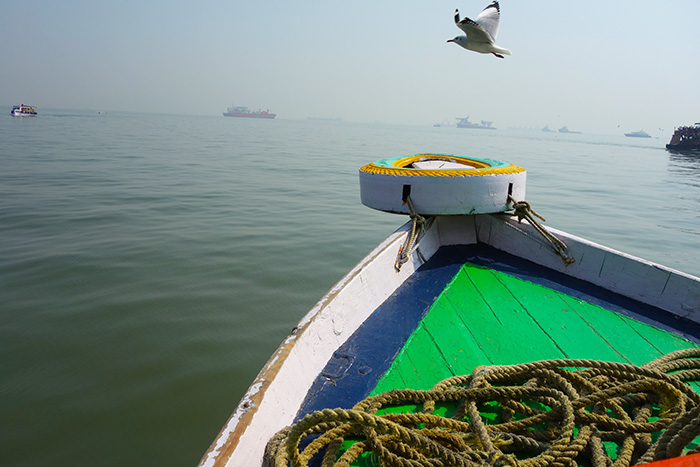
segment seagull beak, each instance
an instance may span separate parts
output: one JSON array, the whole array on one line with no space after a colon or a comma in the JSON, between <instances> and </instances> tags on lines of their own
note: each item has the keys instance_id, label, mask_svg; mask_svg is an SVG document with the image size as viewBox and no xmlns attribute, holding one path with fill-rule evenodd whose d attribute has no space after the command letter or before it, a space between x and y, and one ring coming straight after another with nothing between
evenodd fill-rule
<instances>
[{"instance_id":1,"label":"seagull beak","mask_svg":"<svg viewBox=\"0 0 700 467\"><path fill-rule=\"evenodd\" d=\"M451 39L446 41L449 43L450 42L455 42L453 41L455 40Z\"/></svg>"}]
</instances>

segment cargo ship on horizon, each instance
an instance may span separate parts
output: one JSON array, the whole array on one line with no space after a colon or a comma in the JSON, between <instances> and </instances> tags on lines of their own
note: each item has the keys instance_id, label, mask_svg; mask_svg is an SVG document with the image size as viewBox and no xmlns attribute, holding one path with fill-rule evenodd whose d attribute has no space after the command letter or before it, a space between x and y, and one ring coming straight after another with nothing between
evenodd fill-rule
<instances>
[{"instance_id":1,"label":"cargo ship on horizon","mask_svg":"<svg viewBox=\"0 0 700 467\"><path fill-rule=\"evenodd\" d=\"M481 120L480 124L469 122L469 116L463 118L459 117L457 118L458 122L456 123L456 127L461 128L482 129L495 130L496 128L492 126L492 122L488 121Z\"/></svg>"},{"instance_id":2,"label":"cargo ship on horizon","mask_svg":"<svg viewBox=\"0 0 700 467\"><path fill-rule=\"evenodd\" d=\"M558 130L559 133L572 134L581 134L581 131L569 130L567 126L564 126Z\"/></svg>"},{"instance_id":3,"label":"cargo ship on horizon","mask_svg":"<svg viewBox=\"0 0 700 467\"><path fill-rule=\"evenodd\" d=\"M255 118L272 119L276 118L276 114L272 113L268 110L262 111L263 110L251 111L248 107L240 106L231 106L233 107L228 107L227 111L222 114L227 117Z\"/></svg>"}]
</instances>

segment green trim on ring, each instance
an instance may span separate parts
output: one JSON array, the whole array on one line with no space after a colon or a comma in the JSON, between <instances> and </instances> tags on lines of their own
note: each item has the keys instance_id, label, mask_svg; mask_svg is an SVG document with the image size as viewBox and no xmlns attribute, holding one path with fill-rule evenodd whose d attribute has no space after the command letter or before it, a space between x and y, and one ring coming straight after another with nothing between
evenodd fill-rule
<instances>
[{"instance_id":1,"label":"green trim on ring","mask_svg":"<svg viewBox=\"0 0 700 467\"><path fill-rule=\"evenodd\" d=\"M411 176L441 177L494 175L524 172L524 168L510 163L492 159L465 157L437 154L417 154L409 156L398 156L379 160L361 167L359 171L373 174ZM412 163L427 159L448 161L465 164L476 167L467 169L418 169L407 167Z\"/></svg>"}]
</instances>

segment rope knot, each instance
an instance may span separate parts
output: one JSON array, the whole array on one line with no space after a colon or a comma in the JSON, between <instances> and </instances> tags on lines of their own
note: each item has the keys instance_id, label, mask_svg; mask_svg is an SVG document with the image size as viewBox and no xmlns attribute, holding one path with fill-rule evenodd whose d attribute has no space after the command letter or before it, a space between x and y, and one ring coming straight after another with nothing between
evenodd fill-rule
<instances>
[{"instance_id":1,"label":"rope knot","mask_svg":"<svg viewBox=\"0 0 700 467\"><path fill-rule=\"evenodd\" d=\"M410 195L407 195L405 201L408 205L410 212L409 217L412 223L411 233L407 235L403 245L400 247L394 267L397 272L399 272L403 264L407 262L412 254L417 251L422 261L426 261L419 249L418 244L423 235L425 234L432 224L434 217L425 217L417 213L414 208Z\"/></svg>"},{"instance_id":2,"label":"rope knot","mask_svg":"<svg viewBox=\"0 0 700 467\"><path fill-rule=\"evenodd\" d=\"M530 203L526 201L515 201L509 194L509 198L513 203L513 207L515 214L518 218L518 222L521 222L523 218L527 218L531 214L535 216L544 222L546 221L544 217L535 212L532 208Z\"/></svg>"},{"instance_id":3,"label":"rope knot","mask_svg":"<svg viewBox=\"0 0 700 467\"><path fill-rule=\"evenodd\" d=\"M545 218L534 211L531 206L527 201L517 201L510 195L508 195L509 202L512 203L512 208L520 224L524 218L536 229L549 244L552 250L561 257L563 261L566 265L574 263L575 259L570 254L566 245L560 240L542 226L533 216L535 216L545 223Z\"/></svg>"}]
</instances>

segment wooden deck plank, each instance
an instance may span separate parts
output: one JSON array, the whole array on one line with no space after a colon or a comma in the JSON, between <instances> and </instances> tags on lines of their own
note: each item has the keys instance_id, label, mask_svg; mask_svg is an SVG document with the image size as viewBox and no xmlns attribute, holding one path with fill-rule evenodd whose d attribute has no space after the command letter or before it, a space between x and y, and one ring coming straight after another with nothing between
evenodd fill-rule
<instances>
[{"instance_id":1,"label":"wooden deck plank","mask_svg":"<svg viewBox=\"0 0 700 467\"><path fill-rule=\"evenodd\" d=\"M448 300L442 300L438 299L429 313L424 320L423 324L426 330L440 346L441 352L452 373L456 375L468 373L476 366L493 364L465 324Z\"/></svg>"},{"instance_id":2,"label":"wooden deck plank","mask_svg":"<svg viewBox=\"0 0 700 467\"><path fill-rule=\"evenodd\" d=\"M585 351L590 351L593 356L589 358L624 362L639 365L646 363L664 354L654 343L657 339L644 338L640 332L641 328L650 326L622 315L573 298L564 296L563 300L570 304L577 314L591 326L622 358L609 357L605 358L596 354L594 349L583 349L577 353L585 355ZM658 338L669 336L669 333L659 330Z\"/></svg>"},{"instance_id":3,"label":"wooden deck plank","mask_svg":"<svg viewBox=\"0 0 700 467\"><path fill-rule=\"evenodd\" d=\"M657 349L661 355L674 351L692 347L698 347L697 345L686 340L669 332L661 330L653 326L640 322L628 317L621 317L626 321L630 327L634 328L639 335ZM659 357L657 354L654 358Z\"/></svg>"},{"instance_id":4,"label":"wooden deck plank","mask_svg":"<svg viewBox=\"0 0 700 467\"><path fill-rule=\"evenodd\" d=\"M564 356L553 342L531 318L526 311L502 283L497 280L496 271L482 267L471 266L462 268L457 278L445 291L444 296L459 315L465 325L491 362L498 364L506 364Z\"/></svg>"},{"instance_id":5,"label":"wooden deck plank","mask_svg":"<svg viewBox=\"0 0 700 467\"><path fill-rule=\"evenodd\" d=\"M403 386L390 388L390 389L419 388L424 384L421 380L418 373L415 369L413 362L409 358L407 354L407 344L403 349L390 369L387 373L390 373L393 368L399 373Z\"/></svg>"},{"instance_id":6,"label":"wooden deck plank","mask_svg":"<svg viewBox=\"0 0 700 467\"><path fill-rule=\"evenodd\" d=\"M406 353L421 384L414 389L429 389L436 383L443 379L453 376L439 348L438 344L426 330L422 323L413 335L410 344L406 348ZM438 336L441 340L443 336Z\"/></svg>"},{"instance_id":7,"label":"wooden deck plank","mask_svg":"<svg viewBox=\"0 0 700 467\"><path fill-rule=\"evenodd\" d=\"M523 280L501 273L500 278L536 320L566 354L568 358L582 358L624 362L639 365L646 363L666 353L693 345L684 339L650 325L561 293L549 293L547 288L536 284L530 284ZM523 292L519 294L518 289L523 283L527 284ZM543 289L543 294L534 294L532 289Z\"/></svg>"},{"instance_id":8,"label":"wooden deck plank","mask_svg":"<svg viewBox=\"0 0 700 467\"><path fill-rule=\"evenodd\" d=\"M380 379L376 387L372 390L371 395L373 395L388 391L393 389L410 387L405 381L402 376L400 371L395 370L393 371L387 371L383 378ZM396 361L393 363L398 366L400 364Z\"/></svg>"},{"instance_id":9,"label":"wooden deck plank","mask_svg":"<svg viewBox=\"0 0 700 467\"><path fill-rule=\"evenodd\" d=\"M498 278L511 292L543 330L563 353L566 358L577 358L624 362L631 363L630 359L625 356L625 350L617 350L620 341L627 341L633 336L636 345L642 344L648 347L648 343L643 341L625 324L620 315L544 287L500 272ZM611 333L615 337L613 341L608 337ZM601 328L611 332L603 332Z\"/></svg>"}]
</instances>

